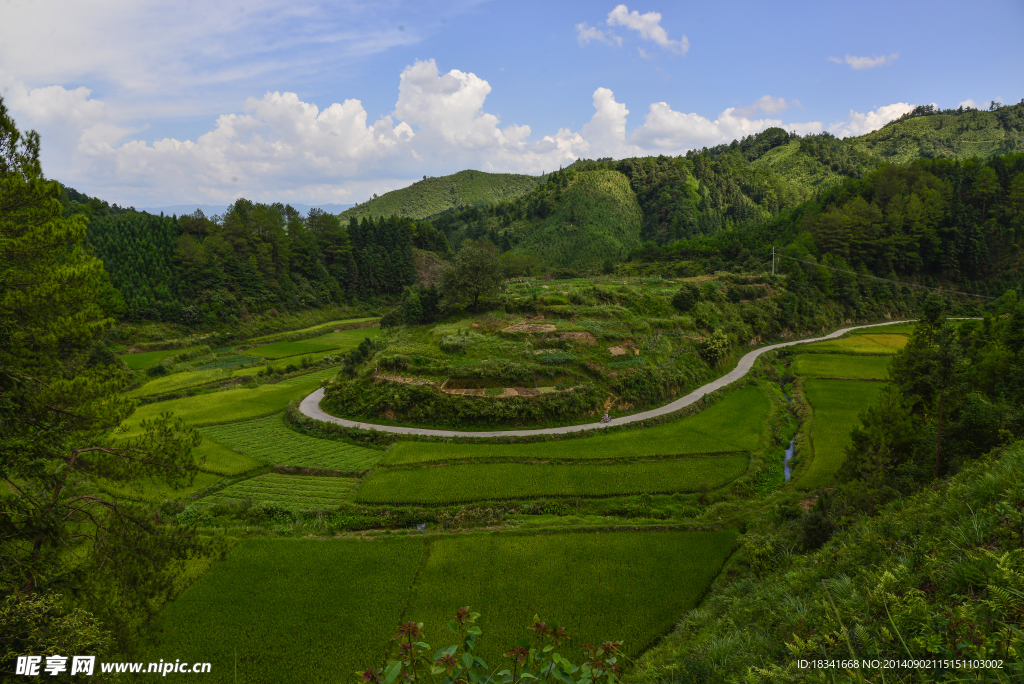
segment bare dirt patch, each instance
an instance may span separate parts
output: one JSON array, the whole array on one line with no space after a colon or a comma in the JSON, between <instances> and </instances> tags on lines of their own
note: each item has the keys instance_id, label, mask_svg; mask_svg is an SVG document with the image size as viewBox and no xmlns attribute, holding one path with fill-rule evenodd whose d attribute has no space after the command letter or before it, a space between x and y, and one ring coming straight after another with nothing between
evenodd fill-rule
<instances>
[{"instance_id":1,"label":"bare dirt patch","mask_svg":"<svg viewBox=\"0 0 1024 684\"><path fill-rule=\"evenodd\" d=\"M616 356L625 355L632 351L635 355L639 355L639 349L635 348L632 344L624 344L608 348L608 350L611 355Z\"/></svg>"},{"instance_id":2,"label":"bare dirt patch","mask_svg":"<svg viewBox=\"0 0 1024 684\"><path fill-rule=\"evenodd\" d=\"M589 332L564 332L558 334L557 337L561 339L565 339L580 343L589 346L593 346L597 344L597 339Z\"/></svg>"},{"instance_id":3,"label":"bare dirt patch","mask_svg":"<svg viewBox=\"0 0 1024 684\"><path fill-rule=\"evenodd\" d=\"M553 332L556 328L556 326L552 324L530 324L524 323L507 327L505 330L509 332Z\"/></svg>"}]
</instances>

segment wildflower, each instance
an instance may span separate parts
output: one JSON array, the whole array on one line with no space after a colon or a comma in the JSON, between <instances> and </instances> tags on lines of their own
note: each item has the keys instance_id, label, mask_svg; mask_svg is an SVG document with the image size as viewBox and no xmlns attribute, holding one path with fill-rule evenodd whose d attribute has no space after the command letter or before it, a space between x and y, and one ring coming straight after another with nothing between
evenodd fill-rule
<instances>
[{"instance_id":1,"label":"wildflower","mask_svg":"<svg viewBox=\"0 0 1024 684\"><path fill-rule=\"evenodd\" d=\"M381 671L368 668L362 674L362 681L368 684L375 684L380 681L381 675Z\"/></svg>"},{"instance_id":2,"label":"wildflower","mask_svg":"<svg viewBox=\"0 0 1024 684\"><path fill-rule=\"evenodd\" d=\"M470 616L470 610L469 606L464 606L456 611L456 619L459 624L464 624L469 620Z\"/></svg>"}]
</instances>

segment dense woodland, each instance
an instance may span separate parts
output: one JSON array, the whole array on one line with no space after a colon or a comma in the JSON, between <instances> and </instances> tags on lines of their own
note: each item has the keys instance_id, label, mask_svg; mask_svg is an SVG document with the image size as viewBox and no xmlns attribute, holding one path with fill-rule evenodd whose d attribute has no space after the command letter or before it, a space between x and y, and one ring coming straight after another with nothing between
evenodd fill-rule
<instances>
[{"instance_id":1,"label":"dense woodland","mask_svg":"<svg viewBox=\"0 0 1024 684\"><path fill-rule=\"evenodd\" d=\"M166 217L134 212L113 212L90 219L87 241L107 266L112 282L123 301L112 298L111 311L131 319L176 322L190 326L235 320L273 309L288 310L323 306L355 298L398 294L415 280L413 251L416 247L445 254L450 250L444 238L428 223L396 218L352 218L346 226L336 216L313 209L303 218L291 206L258 204L240 198L224 216L208 218L201 211L181 217Z\"/></svg>"}]
</instances>

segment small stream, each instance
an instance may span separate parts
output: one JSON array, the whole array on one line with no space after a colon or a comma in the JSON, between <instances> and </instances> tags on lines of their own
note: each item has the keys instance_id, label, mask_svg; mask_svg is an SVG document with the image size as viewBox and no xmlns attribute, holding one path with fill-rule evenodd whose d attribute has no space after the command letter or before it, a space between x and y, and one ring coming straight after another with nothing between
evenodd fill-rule
<instances>
[{"instance_id":1,"label":"small stream","mask_svg":"<svg viewBox=\"0 0 1024 684\"><path fill-rule=\"evenodd\" d=\"M790 462L794 453L794 444L795 440L791 439L784 455L784 481L787 482L791 479L791 472ZM792 401L785 389L785 383L781 384L782 391L789 405L792 406Z\"/></svg>"}]
</instances>

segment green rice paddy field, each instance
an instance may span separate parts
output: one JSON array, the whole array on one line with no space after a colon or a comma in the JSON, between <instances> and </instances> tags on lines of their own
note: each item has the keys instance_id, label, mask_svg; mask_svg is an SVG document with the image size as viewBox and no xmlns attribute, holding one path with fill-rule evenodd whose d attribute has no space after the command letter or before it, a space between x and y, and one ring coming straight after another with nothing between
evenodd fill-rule
<instances>
[{"instance_id":1,"label":"green rice paddy field","mask_svg":"<svg viewBox=\"0 0 1024 684\"><path fill-rule=\"evenodd\" d=\"M769 409L769 400L757 386L748 386L731 393L697 414L654 427L583 438L521 444L453 444L403 441L395 445L385 457L385 464L390 465L482 459L543 460L547 461L640 458L686 454L741 452L750 451L758 447L765 417Z\"/></svg>"},{"instance_id":2,"label":"green rice paddy field","mask_svg":"<svg viewBox=\"0 0 1024 684\"><path fill-rule=\"evenodd\" d=\"M485 463L378 470L366 478L357 493L357 501L364 503L441 505L476 501L552 497L586 496L595 497L649 493L691 492L722 486L743 474L749 465L746 454L612 464L559 464Z\"/></svg>"},{"instance_id":3,"label":"green rice paddy field","mask_svg":"<svg viewBox=\"0 0 1024 684\"><path fill-rule=\"evenodd\" d=\"M171 412L192 427L197 427L254 418L278 412L292 400L301 398L319 387L322 380L336 375L336 370L328 369L253 388L242 388L149 404L139 407L127 423L128 427L127 437L138 433L141 420L155 418L166 412Z\"/></svg>"},{"instance_id":4,"label":"green rice paddy field","mask_svg":"<svg viewBox=\"0 0 1024 684\"><path fill-rule=\"evenodd\" d=\"M813 352L835 352L861 354L871 354L892 355L905 345L908 339L906 335L894 334L870 333L866 332L861 334L853 334L840 338L804 345L800 348Z\"/></svg>"},{"instance_id":5,"label":"green rice paddy field","mask_svg":"<svg viewBox=\"0 0 1024 684\"><path fill-rule=\"evenodd\" d=\"M425 638L435 649L449 645L453 637L444 626L458 608L467 604L482 613L479 624L483 631L477 651L493 670L506 665L499 655L524 635L534 614L564 625L573 639L560 651L579 663L583 643L596 643L603 639L625 639L625 652L633 657L672 627L682 611L694 605L736 545L736 532L631 531L527 535L502 533L361 540L255 539L243 541L161 613L163 631L142 658L147 661L181 658L212 663L211 673L202 678L207 682L306 683L355 681L357 671L382 664L398 622L412 620L425 622ZM168 682L188 679L188 675L169 675Z\"/></svg>"},{"instance_id":6,"label":"green rice paddy field","mask_svg":"<svg viewBox=\"0 0 1024 684\"><path fill-rule=\"evenodd\" d=\"M383 452L352 445L343 442L309 437L289 429L284 423L283 414L275 414L264 418L209 427L201 429L204 437L266 463L309 468L319 468L342 471L360 471L367 470L378 462Z\"/></svg>"},{"instance_id":7,"label":"green rice paddy field","mask_svg":"<svg viewBox=\"0 0 1024 684\"><path fill-rule=\"evenodd\" d=\"M805 471L798 474L797 485L803 489L813 489L830 485L845 459L845 450L850 444L850 433L858 423L858 415L873 404L884 383L868 381L820 379L806 379L804 384L808 400L814 410L814 420L811 431L814 453L813 459Z\"/></svg>"},{"instance_id":8,"label":"green rice paddy field","mask_svg":"<svg viewBox=\"0 0 1024 684\"><path fill-rule=\"evenodd\" d=\"M891 359L886 356L859 356L847 354L801 354L794 359L792 367L795 374L804 377L834 378L845 379L888 379L888 367Z\"/></svg>"},{"instance_id":9,"label":"green rice paddy field","mask_svg":"<svg viewBox=\"0 0 1024 684\"><path fill-rule=\"evenodd\" d=\"M266 473L228 486L202 499L202 503L228 503L248 500L255 504L266 503L275 503L297 509L318 509L335 508L348 500L358 479L338 477L291 475L276 473Z\"/></svg>"}]
</instances>

